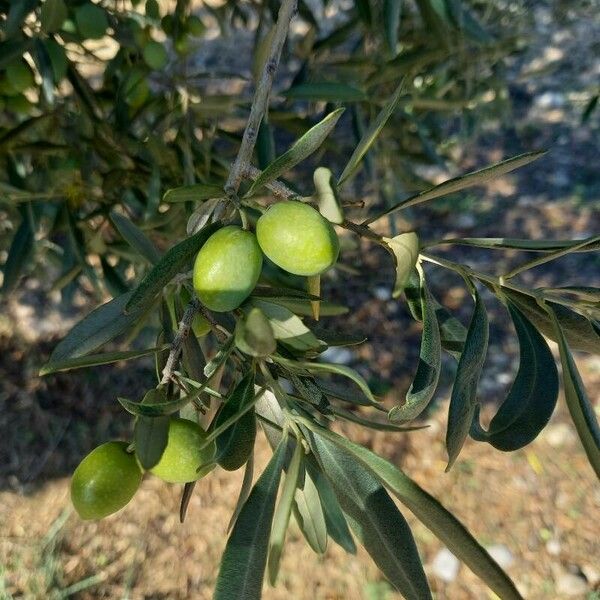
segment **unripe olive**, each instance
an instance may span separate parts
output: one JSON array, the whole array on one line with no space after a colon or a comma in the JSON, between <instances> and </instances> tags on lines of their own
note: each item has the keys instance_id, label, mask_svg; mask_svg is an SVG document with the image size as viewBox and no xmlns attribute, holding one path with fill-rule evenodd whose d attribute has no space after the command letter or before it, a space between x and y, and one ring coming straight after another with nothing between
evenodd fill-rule
<instances>
[{"instance_id":1,"label":"unripe olive","mask_svg":"<svg viewBox=\"0 0 600 600\"><path fill-rule=\"evenodd\" d=\"M237 308L253 290L259 278L262 267L262 254L255 235L236 226L228 226L219 230L211 236L200 250L195 261L193 275L193 285L200 300L206 307L217 312L225 312Z\"/></svg>"},{"instance_id":2,"label":"unripe olive","mask_svg":"<svg viewBox=\"0 0 600 600\"><path fill-rule=\"evenodd\" d=\"M339 242L332 225L320 213L310 206L296 201L283 201L272 205L258 220L256 230L258 242L265 255L273 262L284 270L296 275L313 276L324 272L336 262L339 252Z\"/></svg>"},{"instance_id":3,"label":"unripe olive","mask_svg":"<svg viewBox=\"0 0 600 600\"><path fill-rule=\"evenodd\" d=\"M94 449L83 459L74 472L71 483L71 500L77 512L83 520L101 519L123 508L131 499L139 487L142 477L142 473L133 454L127 453L127 443L113 441L101 445Z\"/></svg>"},{"instance_id":4,"label":"unripe olive","mask_svg":"<svg viewBox=\"0 0 600 600\"><path fill-rule=\"evenodd\" d=\"M196 422L179 418L172 418L169 424L168 438L167 445L158 464L151 469L152 473L165 481L172 483L185 483L197 480L204 476L214 468L214 464L207 464L214 460L215 452L215 443L211 442L207 447L200 449L208 434ZM202 465L203 469L198 470Z\"/></svg>"}]
</instances>

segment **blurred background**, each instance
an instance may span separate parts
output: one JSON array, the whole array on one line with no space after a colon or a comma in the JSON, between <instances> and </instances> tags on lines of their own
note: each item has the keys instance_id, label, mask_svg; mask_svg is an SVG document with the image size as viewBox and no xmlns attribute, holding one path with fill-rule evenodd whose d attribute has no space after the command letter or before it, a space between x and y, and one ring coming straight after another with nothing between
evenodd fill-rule
<instances>
[{"instance_id":1,"label":"blurred background","mask_svg":"<svg viewBox=\"0 0 600 600\"><path fill-rule=\"evenodd\" d=\"M108 296L85 281L65 295L55 263L46 256L55 240L42 241L9 293L0 298L0 598L209 599L242 475L216 470L196 486L184 525L178 522L181 489L147 477L135 498L122 512L98 523L84 523L73 513L68 496L69 476L88 450L108 439L130 436L131 420L116 402L116 396L139 397L156 380L152 361L142 360L40 378L37 373L56 343L75 322ZM381 224L382 231L411 222L425 240L453 237L583 238L598 233L600 222L600 110L593 107L600 89L600 1L544 0L514 2L496 2L497 15L474 1L474 9L490 27L515 34L491 68L502 84L490 84L476 108L448 107L436 114L408 110L404 122L418 122L411 135L420 139L420 151L411 156L410 145L396 145L394 125L375 160L407 175L391 184L386 171L355 178L348 194L370 206L470 170L528 150L547 148L549 153L531 165L486 185L403 212L404 220ZM600 492L561 400L551 423L531 446L507 455L482 444L467 443L456 468L445 475L444 431L453 362L448 360L434 405L421 420L430 427L410 434L368 433L347 426L345 433L401 466L467 525L512 577L528 599L600 599ZM351 307L350 314L334 318L332 325L368 336L364 346L329 351L328 359L355 367L390 405L400 402L410 385L418 357L420 328L410 317L404 303L391 299L392 266L386 253L366 244L347 248L343 256L344 268L324 285L328 296ZM293 523L287 539L278 587L264 589L265 599L390 600L398 597L364 552L351 557L332 545L322 557L314 555ZM198 94L231 94L247 100L251 92L252 48L256 25L251 16L240 26L234 18L224 32L218 15L223 4L194 2L190 10L202 20L202 30L186 38L184 52L165 42L172 63L195 74L186 80ZM491 593L419 523L408 515L436 598L451 600L491 598ZM491 348L479 391L491 410L504 398L518 364L518 349L505 312L486 295L491 322ZM522 275L520 281L529 285L600 285L600 256L593 254L574 254ZM517 255L464 247L439 250L484 272L503 272L518 263ZM0 265L5 262L20 217L12 204L14 180L6 167L6 185L0 189ZM459 281L442 271L429 281L445 305L467 320L471 303ZM6 130L25 121L20 111L36 116L36 95L4 95L2 125ZM353 11L353 1L327 3L307 2L327 35ZM600 402L600 357L580 354L576 357L592 403ZM338 138L342 151L317 158L322 164L343 165L351 150L351 130L360 114L355 112ZM149 93L156 96L173 84L162 67L148 75ZM281 90L294 83L299 67L292 58L285 64L276 84ZM78 70L92 82L103 73L82 54ZM296 137L282 126L274 135L279 153ZM309 36L310 27L301 20L291 34L297 45ZM203 71L242 73L241 80L202 77ZM270 451L259 435L258 466L264 465ZM465 68L483 69L476 54L463 57ZM301 185L313 165L309 164L289 181ZM85 180L92 165L70 167ZM159 1L160 15L168 14L174 3ZM105 2L107 9L130 6L123 2ZM102 36L88 50L102 53ZM407 20L417 17L414 8L407 6ZM10 152L1 146L3 161Z\"/></svg>"}]
</instances>

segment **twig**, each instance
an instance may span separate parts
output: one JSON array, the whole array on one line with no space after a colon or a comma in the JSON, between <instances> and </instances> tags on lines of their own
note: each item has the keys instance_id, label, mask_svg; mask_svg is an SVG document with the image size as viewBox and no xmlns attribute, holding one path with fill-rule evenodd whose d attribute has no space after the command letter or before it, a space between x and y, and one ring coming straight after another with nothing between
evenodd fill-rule
<instances>
[{"instance_id":1,"label":"twig","mask_svg":"<svg viewBox=\"0 0 600 600\"><path fill-rule=\"evenodd\" d=\"M198 299L192 299L185 310L176 335L173 340L168 358L162 373L161 384L165 385L169 383L172 377L178 360L181 353L184 342L189 333L194 317L200 309L200 303Z\"/></svg>"},{"instance_id":2,"label":"twig","mask_svg":"<svg viewBox=\"0 0 600 600\"><path fill-rule=\"evenodd\" d=\"M252 155L261 121L266 111L275 72L278 66L283 46L289 29L290 23L297 9L297 0L283 0L279 11L269 55L265 63L262 74L254 95L250 113L243 136L239 151L230 171L224 189L229 198L237 204L237 192Z\"/></svg>"},{"instance_id":3,"label":"twig","mask_svg":"<svg viewBox=\"0 0 600 600\"><path fill-rule=\"evenodd\" d=\"M277 196L284 199L298 198L299 195L283 183L277 180L274 180L264 185ZM262 172L251 164L248 164L243 175L255 181L260 176Z\"/></svg>"}]
</instances>

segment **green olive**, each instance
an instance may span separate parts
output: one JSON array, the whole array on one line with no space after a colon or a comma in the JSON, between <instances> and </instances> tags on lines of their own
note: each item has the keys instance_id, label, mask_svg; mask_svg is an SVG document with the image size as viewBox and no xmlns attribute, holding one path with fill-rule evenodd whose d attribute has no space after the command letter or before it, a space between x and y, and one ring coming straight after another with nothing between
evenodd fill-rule
<instances>
[{"instance_id":1,"label":"green olive","mask_svg":"<svg viewBox=\"0 0 600 600\"><path fill-rule=\"evenodd\" d=\"M172 483L185 483L197 480L204 476L214 468L215 443L211 442L207 447L200 449L208 434L196 422L179 418L172 418L169 424L168 438L167 445L158 464L151 469L152 473L165 481Z\"/></svg>"},{"instance_id":2,"label":"green olive","mask_svg":"<svg viewBox=\"0 0 600 600\"><path fill-rule=\"evenodd\" d=\"M286 271L296 275L313 276L328 270L336 261L339 253L339 242L332 225L317 211L309 205L294 201L283 201L272 205L258 220L256 230L258 242L265 255L274 263Z\"/></svg>"},{"instance_id":3,"label":"green olive","mask_svg":"<svg viewBox=\"0 0 600 600\"><path fill-rule=\"evenodd\" d=\"M71 500L77 512L81 518L86 520L101 519L123 508L131 499L139 487L142 477L142 472L138 465L134 454L127 453L127 443L113 441L101 445L94 449L83 459L74 472L71 483Z\"/></svg>"},{"instance_id":4,"label":"green olive","mask_svg":"<svg viewBox=\"0 0 600 600\"><path fill-rule=\"evenodd\" d=\"M217 312L225 312L237 308L253 290L259 278L262 267L262 254L255 235L236 226L227 226L214 233L199 251L194 265L193 284L199 298L206 307Z\"/></svg>"}]
</instances>

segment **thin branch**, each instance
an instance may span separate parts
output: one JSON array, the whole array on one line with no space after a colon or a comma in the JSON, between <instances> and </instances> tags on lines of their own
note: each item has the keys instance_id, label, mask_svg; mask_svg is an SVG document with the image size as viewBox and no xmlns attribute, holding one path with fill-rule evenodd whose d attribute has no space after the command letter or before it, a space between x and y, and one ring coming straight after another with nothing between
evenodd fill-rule
<instances>
[{"instance_id":1,"label":"thin branch","mask_svg":"<svg viewBox=\"0 0 600 600\"><path fill-rule=\"evenodd\" d=\"M274 180L265 184L265 186L277 196L283 199L288 199L299 198L299 194L294 191L283 183L278 180ZM262 172L251 164L248 164L243 175L255 181L260 176Z\"/></svg>"},{"instance_id":2,"label":"thin branch","mask_svg":"<svg viewBox=\"0 0 600 600\"><path fill-rule=\"evenodd\" d=\"M177 332L173 340L168 358L162 374L161 384L165 385L169 383L172 377L182 350L184 342L189 333L194 317L200 309L200 303L198 299L193 299L186 308Z\"/></svg>"},{"instance_id":3,"label":"thin branch","mask_svg":"<svg viewBox=\"0 0 600 600\"><path fill-rule=\"evenodd\" d=\"M288 33L290 23L297 9L297 0L283 0L278 15L274 31L274 35L269 54L264 66L261 78L257 86L254 96L248 121L243 136L239 151L231 169L224 189L230 199L237 200L237 192L252 155L261 121L267 109L269 97L275 72L278 66L283 46Z\"/></svg>"}]
</instances>

